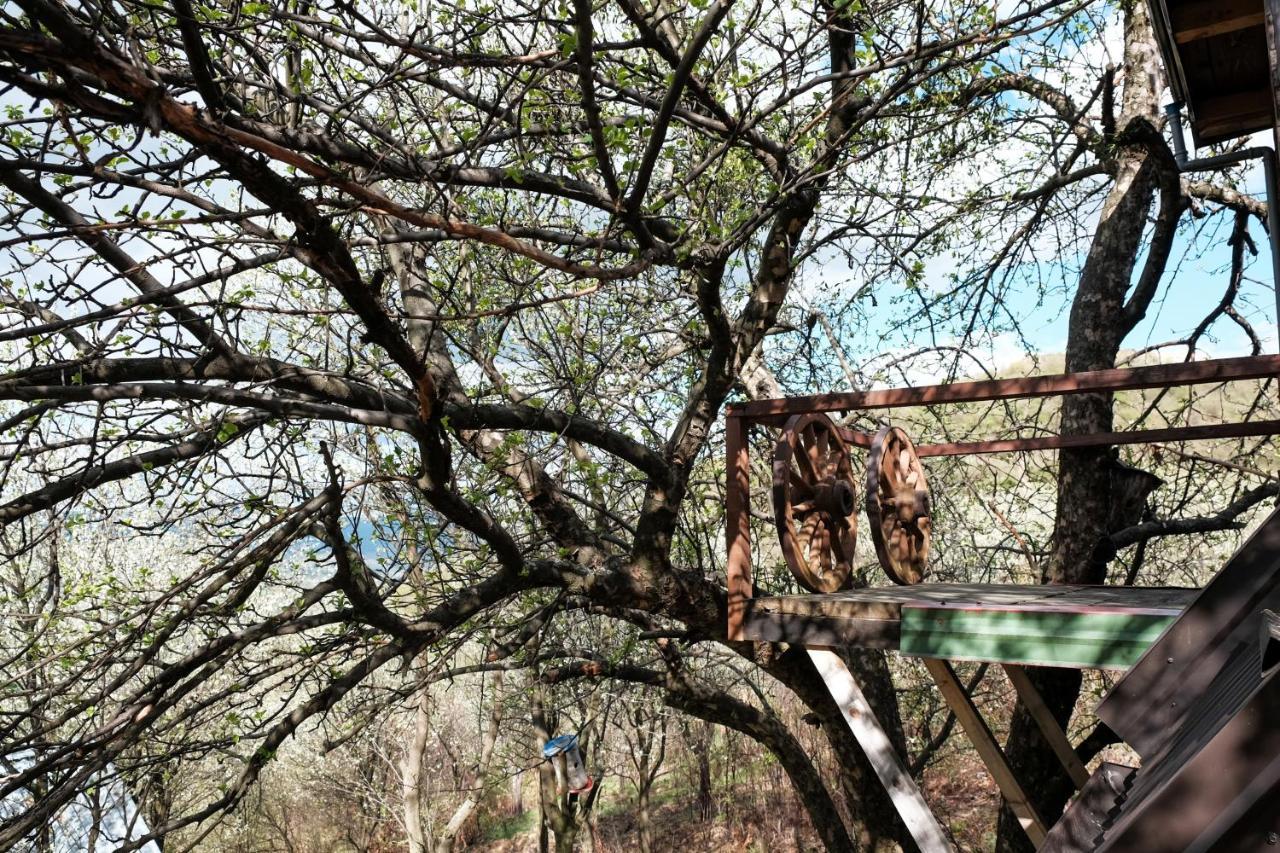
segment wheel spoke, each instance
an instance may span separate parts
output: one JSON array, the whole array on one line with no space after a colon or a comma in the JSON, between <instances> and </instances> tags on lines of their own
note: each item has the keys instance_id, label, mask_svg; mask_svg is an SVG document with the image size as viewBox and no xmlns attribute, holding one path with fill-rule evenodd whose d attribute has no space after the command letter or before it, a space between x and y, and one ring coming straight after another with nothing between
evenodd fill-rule
<instances>
[{"instance_id":1,"label":"wheel spoke","mask_svg":"<svg viewBox=\"0 0 1280 853\"><path fill-rule=\"evenodd\" d=\"M900 548L901 558L904 563L915 563L916 551L914 537L904 530L902 534Z\"/></svg>"},{"instance_id":2,"label":"wheel spoke","mask_svg":"<svg viewBox=\"0 0 1280 853\"><path fill-rule=\"evenodd\" d=\"M829 527L824 521L821 525L818 534L819 551L818 557L823 575L831 571L832 566L831 551L831 532Z\"/></svg>"},{"instance_id":3,"label":"wheel spoke","mask_svg":"<svg viewBox=\"0 0 1280 853\"><path fill-rule=\"evenodd\" d=\"M808 542L817 528L821 523L821 515L811 515L805 520L800 529L800 536L806 542Z\"/></svg>"},{"instance_id":4,"label":"wheel spoke","mask_svg":"<svg viewBox=\"0 0 1280 853\"><path fill-rule=\"evenodd\" d=\"M794 466L789 469L791 488L802 497L811 497L813 494L813 488L809 481L805 479L799 471Z\"/></svg>"},{"instance_id":5,"label":"wheel spoke","mask_svg":"<svg viewBox=\"0 0 1280 853\"><path fill-rule=\"evenodd\" d=\"M826 469L825 460L818 450L816 439L807 449L807 455L811 463L812 469L815 472L817 480L825 479L828 473Z\"/></svg>"},{"instance_id":6,"label":"wheel spoke","mask_svg":"<svg viewBox=\"0 0 1280 853\"><path fill-rule=\"evenodd\" d=\"M892 494L895 490L896 480L895 473L896 454L894 450L895 443L891 438L884 445L879 462L880 468L880 484L882 492Z\"/></svg>"},{"instance_id":7,"label":"wheel spoke","mask_svg":"<svg viewBox=\"0 0 1280 853\"><path fill-rule=\"evenodd\" d=\"M802 476L807 472L809 478L809 482L815 484L822 479L817 471L812 458L809 454L808 449L801 443L795 449L794 455L797 460L797 466L801 471Z\"/></svg>"},{"instance_id":8,"label":"wheel spoke","mask_svg":"<svg viewBox=\"0 0 1280 853\"><path fill-rule=\"evenodd\" d=\"M886 489L892 492L896 484L897 477L896 464L897 457L896 442L886 442L881 461L882 482Z\"/></svg>"},{"instance_id":9,"label":"wheel spoke","mask_svg":"<svg viewBox=\"0 0 1280 853\"><path fill-rule=\"evenodd\" d=\"M800 444L807 450L813 447L815 443L815 428L814 424L810 423L799 433Z\"/></svg>"},{"instance_id":10,"label":"wheel spoke","mask_svg":"<svg viewBox=\"0 0 1280 853\"><path fill-rule=\"evenodd\" d=\"M839 533L839 550L838 555L845 571L850 571L856 556L856 527L852 525L846 525Z\"/></svg>"}]
</instances>

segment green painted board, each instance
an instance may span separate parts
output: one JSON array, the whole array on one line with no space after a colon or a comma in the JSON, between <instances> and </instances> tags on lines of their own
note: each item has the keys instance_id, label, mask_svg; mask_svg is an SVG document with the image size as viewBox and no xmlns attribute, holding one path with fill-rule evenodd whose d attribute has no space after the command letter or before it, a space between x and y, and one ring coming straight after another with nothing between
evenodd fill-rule
<instances>
[{"instance_id":1,"label":"green painted board","mask_svg":"<svg viewBox=\"0 0 1280 853\"><path fill-rule=\"evenodd\" d=\"M909 655L947 659L1081 668L1128 669L1178 615L1176 611L1119 611L1115 609L1060 611L1005 609L976 609L906 606L902 608L900 652Z\"/></svg>"}]
</instances>

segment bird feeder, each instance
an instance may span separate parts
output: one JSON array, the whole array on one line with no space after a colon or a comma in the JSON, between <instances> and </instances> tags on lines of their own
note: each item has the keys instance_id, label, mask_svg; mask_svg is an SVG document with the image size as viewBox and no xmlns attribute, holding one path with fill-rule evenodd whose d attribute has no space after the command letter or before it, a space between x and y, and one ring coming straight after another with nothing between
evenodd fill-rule
<instances>
[{"instance_id":1,"label":"bird feeder","mask_svg":"<svg viewBox=\"0 0 1280 853\"><path fill-rule=\"evenodd\" d=\"M566 784L570 794L578 795L590 790L594 783L592 777L587 773L580 751L577 734L571 733L553 738L545 743L542 751L545 759L553 761L558 779Z\"/></svg>"}]
</instances>

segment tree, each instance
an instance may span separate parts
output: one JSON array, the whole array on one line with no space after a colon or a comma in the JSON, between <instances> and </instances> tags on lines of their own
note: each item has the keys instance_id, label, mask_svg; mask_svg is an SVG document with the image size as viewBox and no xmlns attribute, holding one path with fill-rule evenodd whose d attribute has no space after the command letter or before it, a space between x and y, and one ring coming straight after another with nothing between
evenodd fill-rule
<instances>
[{"instance_id":1,"label":"tree","mask_svg":"<svg viewBox=\"0 0 1280 853\"><path fill-rule=\"evenodd\" d=\"M668 717L660 711L640 701L632 708L626 735L629 759L635 774L633 781L637 797L637 817L640 853L649 853L653 850L651 798L654 785L663 768L667 745Z\"/></svg>"},{"instance_id":2,"label":"tree","mask_svg":"<svg viewBox=\"0 0 1280 853\"><path fill-rule=\"evenodd\" d=\"M0 14L0 78L7 87L8 129L0 148L6 240L4 417L3 544L17 558L44 555L67 525L121 526L133 538L191 534L193 567L157 566L110 598L93 589L68 608L56 570L12 586L6 596L59 619L57 642L6 630L6 655L34 666L65 657L39 684L5 683L0 735L6 753L35 749L39 759L0 790L42 789L37 807L0 825L0 847L30 834L104 768L218 753L239 762L226 789L171 809L156 834L193 833L242 800L286 739L321 720L367 719L442 673L537 666L564 679L617 679L654 689L675 710L746 734L774 753L828 849L910 847L910 841L802 650L725 642L716 417L731 394L809 386L844 362L845 326L862 304L796 286L844 254L866 282L924 302L929 326L959 301L962 327L998 310L983 276L960 282L946 303L923 298L922 266L977 217L977 191L917 231L912 222L948 205L931 188L974 140L993 145L1009 126L990 120L1014 92L1050 106L1065 133L1021 129L1032 154L1005 177L1045 184L1004 200L1007 220L1071 194L1116 193L1121 212L1096 230L1110 257L1137 256L1149 194L1174 195L1161 146L1139 125L1153 92L1122 89L1121 125L1080 129L1087 111L1027 77L1003 73L1020 57L1097 37L1087 2L1022 3L999 20L985 3L695 3L691 5L479 3L98 4L27 0ZM810 708L838 763L832 784L767 701L706 675L734 665L777 681ZM851 659L885 719L902 729L884 658L868 653ZM1078 293L1123 292L1124 265L1082 277ZM1073 367L1112 359L1123 338L1068 349ZM1041 233L1042 213L988 264L993 275ZM1096 400L1064 416L1064 429L1092 428L1107 408ZM1213 186L1197 195L1256 214L1257 202ZM1062 490L1082 490L1087 461L1063 457ZM811 312L829 336L830 358L798 321ZM495 652L478 665L458 653L472 641ZM895 181L896 156L923 158ZM1097 317L1081 317L1071 333L1092 336ZM1054 700L1070 712L1070 684ZM1156 226L1166 239L1172 206Z\"/></svg>"},{"instance_id":3,"label":"tree","mask_svg":"<svg viewBox=\"0 0 1280 853\"><path fill-rule=\"evenodd\" d=\"M1200 217L1231 220L1232 259L1225 296L1185 336L1139 352L1183 349L1187 361L1198 355L1206 329L1224 316L1240 327L1254 355L1262 342L1242 309L1240 290L1250 217L1265 225L1266 206L1235 189L1228 180L1200 181L1181 175L1162 133L1163 67L1145 4L1128 2L1119 8L1120 69L1107 65L1085 104L1079 101L1067 71L1056 82L1004 67L968 84L948 87L951 101L969 108L987 102L1012 130L986 131L968 143L1029 143L1023 122L1044 122L1042 149L1058 151L1055 171L1046 178L982 188L956 206L950 216L965 216L976 202L990 203L1002 189L1005 194L993 217L1008 238L996 243L994 253L973 268L979 287L962 290L966 337L977 329L999 327L996 312L1011 316L1006 299L991 292L1000 280L1028 285L1017 260L1049 251L1061 257L1083 254L1078 273L1066 272L1070 297L1064 368L1071 372L1114 368L1121 362L1122 347L1147 316L1163 284L1174 287L1166 272L1179 250L1187 253L1183 214L1190 208ZM1247 489L1235 478L1225 479L1226 495L1213 497L1227 506L1174 524L1155 522L1146 500L1160 480L1117 462L1113 447L1061 450L1056 468L1056 505L1049 547L1032 563L1041 583L1107 583L1119 550L1139 546L1122 582L1133 585L1142 562L1143 547L1152 537L1239 527L1241 514L1278 494L1273 483ZM1046 819L1057 818L1074 789L1028 713L1019 704L1007 743L1014 770ZM1079 435L1114 431L1116 402L1112 393L1065 396L1058 413L1060 433ZM1033 670L1033 680L1063 726L1070 720L1080 694L1081 673L1072 669ZM1001 814L1001 849L1031 849L1011 810ZM1072 208L1089 212L1085 227L1062 227ZM1105 725L1090 738L1088 759L1108 740ZM1197 406L1194 396L1164 417L1183 418ZM1138 425L1158 411L1159 396L1131 424ZM990 297L990 316L980 307Z\"/></svg>"}]
</instances>

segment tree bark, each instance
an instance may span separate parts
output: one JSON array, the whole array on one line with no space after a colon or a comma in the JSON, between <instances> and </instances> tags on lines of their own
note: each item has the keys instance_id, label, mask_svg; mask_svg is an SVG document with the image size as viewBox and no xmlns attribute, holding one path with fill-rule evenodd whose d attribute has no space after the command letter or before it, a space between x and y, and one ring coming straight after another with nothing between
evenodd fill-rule
<instances>
[{"instance_id":1,"label":"tree bark","mask_svg":"<svg viewBox=\"0 0 1280 853\"><path fill-rule=\"evenodd\" d=\"M411 742L401 761L403 811L409 853L432 853L422 822L421 783L423 759L430 730L429 697L425 684L418 692L414 708L413 722L414 726Z\"/></svg>"},{"instance_id":2,"label":"tree bark","mask_svg":"<svg viewBox=\"0 0 1280 853\"><path fill-rule=\"evenodd\" d=\"M524 803L523 799L524 787L524 771L518 771L511 777L510 784L510 803L509 814L513 817L518 817L524 813Z\"/></svg>"},{"instance_id":3,"label":"tree bark","mask_svg":"<svg viewBox=\"0 0 1280 853\"><path fill-rule=\"evenodd\" d=\"M1114 368L1121 343L1135 323L1126 303L1162 166L1146 141L1122 145L1116 160L1114 183L1105 201L1070 311L1065 369L1069 372ZM1058 489L1053 548L1040 580L1044 583L1105 583L1106 560L1098 560L1098 548L1105 538L1112 505L1114 459L1110 447L1063 449L1059 454ZM1050 823L1057 819L1075 789L1024 706L1017 703L1006 746L1011 767L1043 818ZM1145 4L1133 3L1125 6L1125 65L1121 115L1117 126L1128 129L1159 126L1157 109L1161 74L1155 41ZM1061 432L1069 436L1113 430L1113 394L1107 393L1069 395L1062 399ZM1082 674L1076 669L1032 668L1028 674L1060 725L1067 727L1079 695ZM997 849L1006 853L1034 850L1006 804L1000 812ZM1133 299L1149 301L1151 294L1136 292Z\"/></svg>"},{"instance_id":4,"label":"tree bark","mask_svg":"<svg viewBox=\"0 0 1280 853\"><path fill-rule=\"evenodd\" d=\"M494 676L493 692L494 697L488 725L484 734L471 788L467 795L454 812L443 831L436 841L436 850L440 853L452 853L458 836L482 800L486 789L486 780L494 754L502 719L501 672L496 672Z\"/></svg>"},{"instance_id":5,"label":"tree bark","mask_svg":"<svg viewBox=\"0 0 1280 853\"><path fill-rule=\"evenodd\" d=\"M545 849L545 833L549 829L554 839L555 850L559 853L572 853L580 827L577 803L569 796L560 792L554 767L551 761L543 761L538 765L539 797L542 824L539 849ZM536 735L543 743L551 738L555 723L553 718L549 719L543 697L544 688L538 685L532 689L530 717Z\"/></svg>"}]
</instances>

